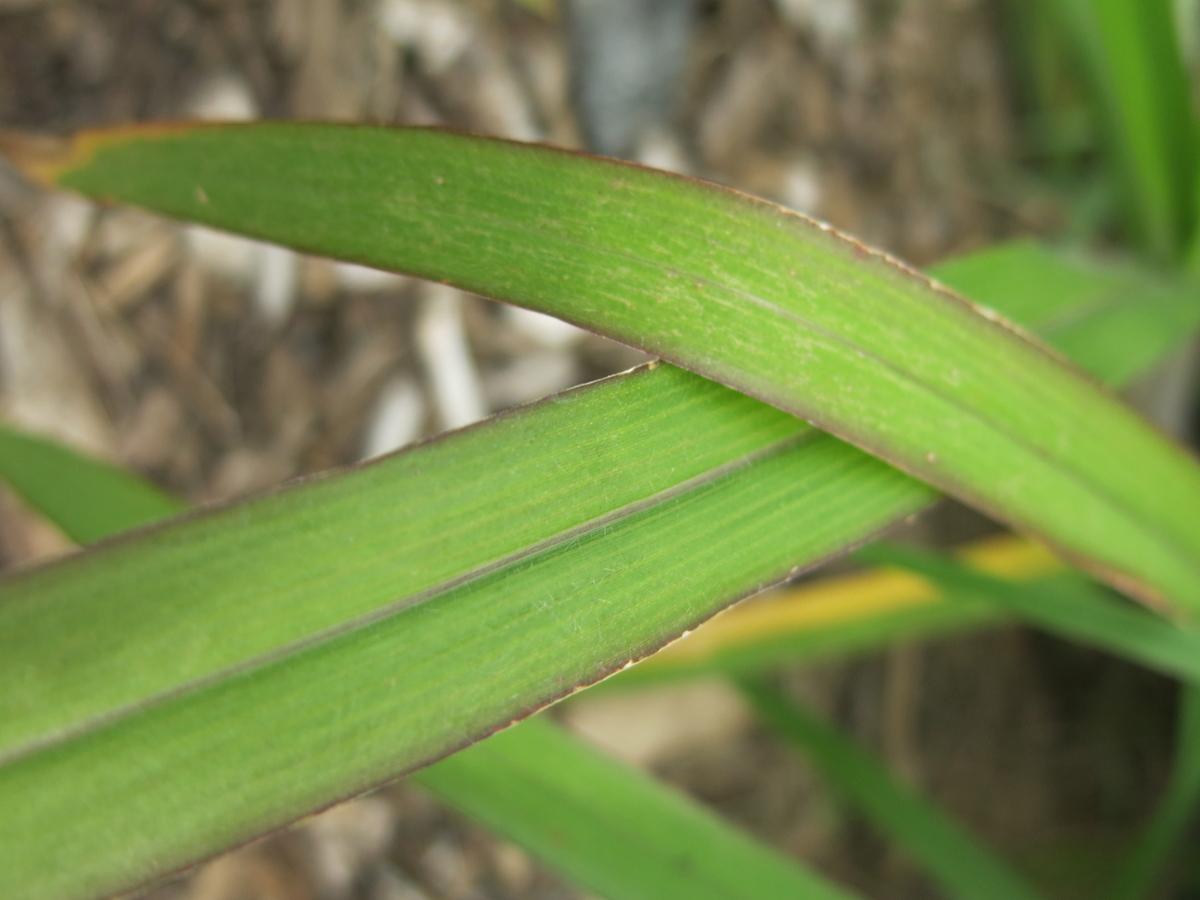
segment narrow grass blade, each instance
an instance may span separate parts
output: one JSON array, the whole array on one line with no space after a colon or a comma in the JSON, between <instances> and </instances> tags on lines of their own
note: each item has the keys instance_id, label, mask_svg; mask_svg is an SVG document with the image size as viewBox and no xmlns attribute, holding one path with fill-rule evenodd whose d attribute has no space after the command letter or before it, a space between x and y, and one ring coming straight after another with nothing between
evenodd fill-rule
<instances>
[{"instance_id":1,"label":"narrow grass blade","mask_svg":"<svg viewBox=\"0 0 1200 900\"><path fill-rule=\"evenodd\" d=\"M156 521L181 510L184 504L135 476L74 453L53 442L0 426L0 476L32 507L45 515L77 543L90 543L117 532Z\"/></svg>"},{"instance_id":2,"label":"narrow grass blade","mask_svg":"<svg viewBox=\"0 0 1200 900\"><path fill-rule=\"evenodd\" d=\"M1015 0L1005 5L1004 20L1014 58L1012 73L1023 95L1028 110L1021 131L1029 150L1057 176L1070 175L1083 153L1094 149L1096 140L1094 123L1072 53L1053 8L1041 0Z\"/></svg>"},{"instance_id":3,"label":"narrow grass blade","mask_svg":"<svg viewBox=\"0 0 1200 900\"><path fill-rule=\"evenodd\" d=\"M849 896L733 828L692 802L594 750L539 717L532 719L413 775L415 779L466 814L519 843L578 886L613 900L709 898L715 900L807 898L833 900ZM55 443L0 428L0 475L64 531L97 539L149 522L157 509L163 516L181 508L183 504L117 468L84 457Z\"/></svg>"},{"instance_id":4,"label":"narrow grass blade","mask_svg":"<svg viewBox=\"0 0 1200 900\"><path fill-rule=\"evenodd\" d=\"M796 414L1021 529L1041 535L1102 578L1149 601L1200 609L1200 467L1117 401L993 315L982 314L908 269L798 215L723 189L612 161L432 130L273 123L235 126L163 126L85 133L56 161L26 159L28 167L56 184L314 252L439 280L555 315L637 346ZM22 153L20 140L8 139L9 152Z\"/></svg>"},{"instance_id":5,"label":"narrow grass blade","mask_svg":"<svg viewBox=\"0 0 1200 900\"><path fill-rule=\"evenodd\" d=\"M759 842L736 831L691 801L614 761L537 716L418 773L414 778L452 806L521 844L576 883L609 900L785 900L805 898L835 900L848 894L802 869Z\"/></svg>"},{"instance_id":6,"label":"narrow grass blade","mask_svg":"<svg viewBox=\"0 0 1200 900\"><path fill-rule=\"evenodd\" d=\"M796 744L831 783L928 872L949 896L974 900L1030 900L1038 896L1014 871L987 851L956 824L912 790L891 777L882 766L853 741L787 699L763 680L742 678L736 682L757 713L782 736Z\"/></svg>"},{"instance_id":7,"label":"narrow grass blade","mask_svg":"<svg viewBox=\"0 0 1200 900\"><path fill-rule=\"evenodd\" d=\"M1177 261L1194 224L1195 143L1189 89L1174 29L1171 0L1056 0L1056 5L1091 87L1105 132L1109 159L1122 190L1134 234L1145 252L1164 264Z\"/></svg>"},{"instance_id":8,"label":"narrow grass blade","mask_svg":"<svg viewBox=\"0 0 1200 900\"><path fill-rule=\"evenodd\" d=\"M1107 900L1140 900L1150 895L1166 861L1177 847L1186 828L1195 817L1200 796L1200 683L1182 685L1174 768L1164 796L1157 807L1152 818L1117 877Z\"/></svg>"},{"instance_id":9,"label":"narrow grass blade","mask_svg":"<svg viewBox=\"0 0 1200 900\"><path fill-rule=\"evenodd\" d=\"M627 562L662 551L686 559L679 549L696 540L678 510L691 504L713 502L728 484L751 485L758 472L813 466L794 486L803 493L821 467L829 474L857 471L880 491L879 500L864 497L860 509L876 508L881 516L859 515L848 502L844 514L851 530L830 541L821 528L770 540L779 559L774 579L782 578L809 553L788 554L815 540L831 552L930 500L925 488L776 410L671 367L658 365L566 394L375 463L148 531L0 584L0 637L5 665L0 671L0 761L99 721L253 665L263 665L389 618L419 616L438 597L519 571L530 572L533 557L559 555L577 565L633 528L651 534L644 520L662 516L679 520L684 530L652 541ZM612 661L593 660L583 684L654 648L632 642ZM606 585L626 572L597 570L571 594L588 587L597 607L609 604ZM640 626L662 632L659 644L706 615ZM773 579L766 568L724 598L722 604ZM547 586L532 610L553 609L562 598ZM526 698L513 712L552 698ZM764 482L755 505L771 501Z\"/></svg>"}]
</instances>

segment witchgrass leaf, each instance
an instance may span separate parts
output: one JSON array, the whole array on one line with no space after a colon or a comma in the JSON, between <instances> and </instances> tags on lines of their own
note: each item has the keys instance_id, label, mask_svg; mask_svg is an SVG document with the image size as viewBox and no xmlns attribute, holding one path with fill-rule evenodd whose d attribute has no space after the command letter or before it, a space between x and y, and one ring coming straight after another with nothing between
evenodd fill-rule
<instances>
[{"instance_id":1,"label":"witchgrass leaf","mask_svg":"<svg viewBox=\"0 0 1200 900\"><path fill-rule=\"evenodd\" d=\"M753 460L832 457L837 465L860 466L866 458L841 454L836 442L791 417L670 366L656 365L557 397L368 465L187 519L11 579L0 588L0 636L5 664L0 671L0 759L12 758L89 722L259 663L408 610L464 585L528 566L531 558L583 544L590 534L603 539L621 525L709 494ZM926 490L875 465L903 499L897 510L918 507L929 499ZM618 571L593 573L586 582L599 596ZM553 594L541 601L550 608L558 601ZM628 655L645 655L632 643Z\"/></svg>"},{"instance_id":2,"label":"witchgrass leaf","mask_svg":"<svg viewBox=\"0 0 1200 900\"><path fill-rule=\"evenodd\" d=\"M1107 896L1108 900L1137 900L1150 896L1164 864L1178 845L1184 831L1195 817L1200 794L1200 685L1186 683L1182 686L1176 741L1176 756L1168 786L1151 819L1116 877L1114 886Z\"/></svg>"},{"instance_id":3,"label":"witchgrass leaf","mask_svg":"<svg viewBox=\"0 0 1200 900\"><path fill-rule=\"evenodd\" d=\"M1124 406L997 317L978 310L905 267L805 218L731 191L625 164L546 148L421 129L273 123L249 125L161 125L82 133L57 160L25 152L26 167L54 184L321 254L434 279L563 318L641 348L800 416L1016 527L1041 536L1111 583L1150 601L1200 610L1200 466ZM22 156L22 141L9 137L8 152Z\"/></svg>"},{"instance_id":4,"label":"witchgrass leaf","mask_svg":"<svg viewBox=\"0 0 1200 900\"><path fill-rule=\"evenodd\" d=\"M131 474L67 450L55 442L0 426L0 475L24 501L47 517L75 542L90 543L117 532L159 520L183 509L181 502Z\"/></svg>"},{"instance_id":5,"label":"witchgrass leaf","mask_svg":"<svg viewBox=\"0 0 1200 900\"><path fill-rule=\"evenodd\" d=\"M448 803L522 845L576 883L609 900L760 900L796 898L844 900L848 895L751 838L736 831L693 802L585 745L538 716L417 773L413 778Z\"/></svg>"},{"instance_id":6,"label":"witchgrass leaf","mask_svg":"<svg viewBox=\"0 0 1200 900\"><path fill-rule=\"evenodd\" d=\"M921 864L950 897L978 900L1029 900L1038 896L1023 879L914 791L893 778L886 769L856 743L793 702L762 679L742 677L735 681L758 715L782 736L797 745L839 792L864 811L877 826Z\"/></svg>"},{"instance_id":7,"label":"witchgrass leaf","mask_svg":"<svg viewBox=\"0 0 1200 900\"><path fill-rule=\"evenodd\" d=\"M542 718L533 718L414 774L414 779L468 815L520 844L580 887L612 900L757 900L807 898L814 900L846 900L848 895L729 826L688 799L592 749ZM0 475L64 531L97 539L147 523L157 502L164 516L183 505L121 469L87 458L55 443L0 428ZM27 452L6 452L13 446Z\"/></svg>"}]
</instances>

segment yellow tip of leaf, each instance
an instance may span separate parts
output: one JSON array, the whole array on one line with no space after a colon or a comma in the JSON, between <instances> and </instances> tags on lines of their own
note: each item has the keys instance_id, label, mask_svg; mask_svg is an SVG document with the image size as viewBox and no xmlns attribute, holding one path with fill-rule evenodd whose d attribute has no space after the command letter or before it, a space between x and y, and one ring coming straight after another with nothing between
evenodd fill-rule
<instances>
[{"instance_id":1,"label":"yellow tip of leaf","mask_svg":"<svg viewBox=\"0 0 1200 900\"><path fill-rule=\"evenodd\" d=\"M76 150L76 140L48 135L6 130L0 132L0 154L30 179L45 186L53 186L64 169L73 167Z\"/></svg>"},{"instance_id":2,"label":"yellow tip of leaf","mask_svg":"<svg viewBox=\"0 0 1200 900\"><path fill-rule=\"evenodd\" d=\"M28 178L47 187L56 187L64 175L87 165L98 150L104 147L136 139L152 138L213 125L215 123L168 122L129 125L80 132L70 137L0 129L0 155L6 158Z\"/></svg>"}]
</instances>

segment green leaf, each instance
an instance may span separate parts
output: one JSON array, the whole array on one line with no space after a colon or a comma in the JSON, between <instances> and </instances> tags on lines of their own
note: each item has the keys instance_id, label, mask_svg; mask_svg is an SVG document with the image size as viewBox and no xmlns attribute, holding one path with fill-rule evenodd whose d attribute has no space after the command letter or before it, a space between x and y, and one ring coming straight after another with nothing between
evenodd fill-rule
<instances>
[{"instance_id":1,"label":"green leaf","mask_svg":"<svg viewBox=\"0 0 1200 900\"><path fill-rule=\"evenodd\" d=\"M638 774L536 717L417 773L414 778L450 804L519 843L579 884L610 900L756 900L794 898L834 900L848 895L803 870L757 841L734 830L707 811L648 778Z\"/></svg>"},{"instance_id":2,"label":"green leaf","mask_svg":"<svg viewBox=\"0 0 1200 900\"><path fill-rule=\"evenodd\" d=\"M435 758L638 657L744 593L752 592L928 503L933 494L910 479L762 404L665 365L602 382L348 473L322 477L241 505L209 511L0 584L0 757L0 790L25 814L0 821L0 892L26 897L87 895L141 882Z\"/></svg>"},{"instance_id":3,"label":"green leaf","mask_svg":"<svg viewBox=\"0 0 1200 900\"><path fill-rule=\"evenodd\" d=\"M1056 6L1088 78L1104 129L1107 154L1122 190L1133 229L1142 250L1160 262L1176 262L1195 223L1195 146L1189 89L1174 29L1171 0L1056 0Z\"/></svg>"},{"instance_id":4,"label":"green leaf","mask_svg":"<svg viewBox=\"0 0 1200 900\"><path fill-rule=\"evenodd\" d=\"M760 679L742 678L736 682L757 713L781 735L796 744L838 790L862 810L886 834L932 875L948 896L984 900L1029 900L1038 896L1016 873L976 842L965 831L911 789L897 781L859 745L787 699L779 691Z\"/></svg>"},{"instance_id":5,"label":"green leaf","mask_svg":"<svg viewBox=\"0 0 1200 900\"><path fill-rule=\"evenodd\" d=\"M577 390L363 467L136 534L0 583L0 732L3 736L0 794L17 814L0 817L0 897L86 897L132 886L438 758L644 655L742 594L751 593L930 502L929 489L790 417L689 373L660 364Z\"/></svg>"},{"instance_id":6,"label":"green leaf","mask_svg":"<svg viewBox=\"0 0 1200 900\"><path fill-rule=\"evenodd\" d=\"M1151 819L1116 878L1107 900L1138 900L1149 895L1159 876L1164 863L1176 848L1184 831L1194 819L1200 795L1200 686L1193 682L1182 687L1176 741L1176 758L1168 785Z\"/></svg>"},{"instance_id":7,"label":"green leaf","mask_svg":"<svg viewBox=\"0 0 1200 900\"><path fill-rule=\"evenodd\" d=\"M578 885L612 900L648 898L809 898L831 900L848 896L790 861L735 830L694 803L588 747L540 718L535 718L415 774L416 780L467 814L522 845ZM36 508L69 533L97 539L146 523L157 507L163 516L183 505L122 470L84 457L55 443L0 428L0 473Z\"/></svg>"},{"instance_id":8,"label":"green leaf","mask_svg":"<svg viewBox=\"0 0 1200 900\"><path fill-rule=\"evenodd\" d=\"M525 697L514 713L598 677L643 654L739 595L786 576L796 562L837 551L845 542L929 501L927 490L861 454L845 454L837 442L787 415L677 369L660 365L566 394L370 465L182 521L15 578L3 586L0 625L5 664L0 673L0 760L85 726L240 668L267 663L387 618L417 616L437 597L484 580L516 582L534 557L560 557L575 571L597 552L603 560L633 527L640 541L608 561L614 571L594 570L568 596L591 587L593 609L618 602L607 591L636 560L696 542L715 523L687 522L680 509L721 502L727 487L805 469L785 495L769 494L765 482L752 505L782 508L781 496L824 490L813 479L863 470L861 504L846 503L835 514L850 530L798 529L765 547L731 551L729 574L698 593L711 595L713 606L680 609L674 617L651 625L662 612L649 607L616 659L590 661L563 690ZM774 571L754 568L745 585L735 575L740 555L760 562L774 556ZM561 588L546 582L532 611L559 605ZM649 540L655 519L677 520L683 531ZM759 461L752 478L743 471L751 460ZM866 495L867 482L881 490L877 497ZM729 527L747 513L734 510Z\"/></svg>"},{"instance_id":9,"label":"green leaf","mask_svg":"<svg viewBox=\"0 0 1200 900\"><path fill-rule=\"evenodd\" d=\"M0 474L26 503L47 517L69 537L79 543L90 543L115 533L159 520L182 510L185 504L131 474L77 454L54 442L0 426Z\"/></svg>"},{"instance_id":10,"label":"green leaf","mask_svg":"<svg viewBox=\"0 0 1200 900\"><path fill-rule=\"evenodd\" d=\"M430 130L273 123L241 126L169 126L84 134L65 160L30 164L62 186L317 253L439 280L558 316L642 348L806 419L1024 531L1041 535L1110 582L1150 600L1200 609L1200 467L1119 403L995 317L981 314L897 263L800 216L727 190L613 161Z\"/></svg>"},{"instance_id":11,"label":"green leaf","mask_svg":"<svg viewBox=\"0 0 1200 900\"><path fill-rule=\"evenodd\" d=\"M1054 174L1060 176L1070 172L1082 153L1094 150L1096 140L1092 112L1085 106L1082 86L1074 67L1075 63L1052 4L1039 0L1014 0L1004 6L1004 23L1013 57L1012 73L1023 96L1022 107L1027 107L1024 126L1019 130L1034 155L1044 159Z\"/></svg>"}]
</instances>

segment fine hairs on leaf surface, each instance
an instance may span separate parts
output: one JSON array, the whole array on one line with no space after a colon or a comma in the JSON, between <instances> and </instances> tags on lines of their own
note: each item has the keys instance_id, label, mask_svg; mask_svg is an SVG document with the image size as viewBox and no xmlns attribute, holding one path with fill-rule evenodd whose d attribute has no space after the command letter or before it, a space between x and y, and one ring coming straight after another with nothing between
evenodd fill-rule
<instances>
[{"instance_id":1,"label":"fine hairs on leaf surface","mask_svg":"<svg viewBox=\"0 0 1200 900\"><path fill-rule=\"evenodd\" d=\"M81 134L57 159L26 153L26 168L53 184L309 251L438 280L554 315L634 345L801 416L1022 530L1038 534L1120 588L1157 603L1200 609L1200 466L1054 355L881 255L778 207L689 179L547 148L419 129L273 123L238 126L152 126ZM22 140L8 138L9 152L21 157Z\"/></svg>"},{"instance_id":2,"label":"fine hairs on leaf surface","mask_svg":"<svg viewBox=\"0 0 1200 900\"><path fill-rule=\"evenodd\" d=\"M562 395L378 463L132 536L0 585L5 655L0 786L29 815L3 823L1 886L28 897L81 896L138 883L428 761L624 665L729 603L855 542L932 501L929 488L774 409L664 364ZM291 161L282 174L203 191L208 206L236 197L241 215L271 214L273 224L309 222L318 238L356 234L371 246L339 255L390 265L369 255L394 246L463 265L468 276L517 286L546 262L542 290L635 334L639 319L622 317L625 303L675 302L664 322L694 326L685 313L694 308L736 325L747 310L729 279L798 288L817 313L826 305L877 343L886 336L871 318L875 287L919 318L906 333L915 341L944 313L981 358L957 373L914 349L904 362L970 381L1015 426L1052 443L1075 431L1057 422L1048 433L980 378L985 357L1054 408L1054 383L1066 384L1079 409L1065 410L1087 439L1134 449L1112 426L1137 420L1047 356L1010 335L998 339L1017 357L984 353L985 335L1008 335L918 279L794 218L718 190L615 164L427 131L274 126L196 131L200 138L265 135ZM1188 558L1122 512L1103 491L1043 466L1056 505L1082 496L1114 526L1092 533L1107 554L1150 548L1145 579L1191 586ZM359 175L364 186L404 158L416 194L346 194L316 179L317 217L289 207L309 156L332 141L341 172ZM748 235L785 257L772 235L788 230L805 277L741 261L696 275L708 252L671 233L665 222L697 221L734 248ZM197 203L189 165L208 165L185 145L184 160L154 159L171 141L133 137L128 145L151 154L140 171L118 158L110 196L143 189L178 198L175 176L186 182L186 204ZM475 172L481 194L429 195L438 218L405 239L401 220L370 218ZM689 267L665 270L569 239L597 235L683 256ZM893 398L884 431L897 435L930 408L905 401L910 382L886 376L871 388ZM1155 479L1191 471L1185 457L1143 429ZM836 339L817 331L819 348L791 336L827 388L859 385L817 365ZM554 208L529 209L530 183L577 170ZM702 326L677 340L722 367L731 361ZM982 484L992 445L968 442L952 453ZM1175 534L1187 495L1178 491L1148 512ZM447 163L441 140L464 153L453 174L431 176ZM355 134L369 152L360 159L336 142ZM586 280L612 268L614 293ZM1046 384L1026 377L1019 364L1036 360ZM586 205L572 204L589 183L601 188ZM515 249L508 238L525 224L530 235ZM221 171L220 140L205 149ZM769 344L774 318L753 333ZM396 137L418 143L397 158ZM111 822L115 797L130 814ZM970 429L971 415L944 422ZM1060 462L1083 452L1064 445ZM752 349L734 330L732 345Z\"/></svg>"}]
</instances>

